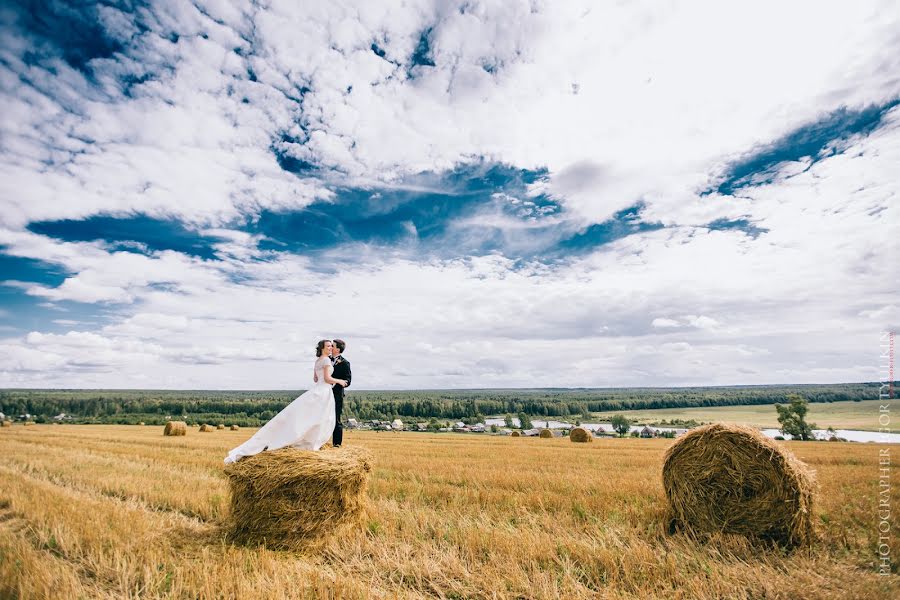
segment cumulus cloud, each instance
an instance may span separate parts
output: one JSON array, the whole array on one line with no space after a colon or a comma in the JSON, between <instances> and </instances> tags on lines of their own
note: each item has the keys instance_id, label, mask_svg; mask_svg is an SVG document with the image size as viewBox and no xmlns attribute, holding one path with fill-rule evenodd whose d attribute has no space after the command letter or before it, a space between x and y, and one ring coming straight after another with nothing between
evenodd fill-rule
<instances>
[{"instance_id":1,"label":"cumulus cloud","mask_svg":"<svg viewBox=\"0 0 900 600\"><path fill-rule=\"evenodd\" d=\"M96 327L74 318L53 319L57 331L19 331L0 340L0 373L7 385L186 387L303 387L315 339L340 335L349 341L360 387L558 386L799 382L877 379L872 353L880 330L900 324L896 298L896 169L900 155L900 109L890 106L900 94L900 48L894 3L829 5L684 3L660 9L657 3L417 2L393 4L228 3L170 0L129 12L105 5L69 25L100 45L63 44L13 8L4 9L0 71L5 111L0 139L0 243L3 255L58 266L61 282L3 276L5 287L49 308L72 302L104 313ZM362 243L316 253L292 251L245 227L266 212L285 212L336 199L341 189L370 189L372 206L389 201L387 190L446 192L456 167L487 162L543 173L518 193L488 191L476 209L448 219L443 244L466 250L449 257L398 251L427 234L429 224L398 216L405 237L391 248ZM127 240L63 241L28 229L33 223L102 215L170 217L210 242L210 258ZM777 152L798 128L814 127L829 115L855 114L876 106L879 118L866 130L840 130L840 151L824 142L810 155ZM551 257L528 255L559 241L545 226L581 234L637 205L628 221L660 225L575 253L558 247ZM734 174L763 154L760 169L740 179Z\"/></svg>"}]
</instances>

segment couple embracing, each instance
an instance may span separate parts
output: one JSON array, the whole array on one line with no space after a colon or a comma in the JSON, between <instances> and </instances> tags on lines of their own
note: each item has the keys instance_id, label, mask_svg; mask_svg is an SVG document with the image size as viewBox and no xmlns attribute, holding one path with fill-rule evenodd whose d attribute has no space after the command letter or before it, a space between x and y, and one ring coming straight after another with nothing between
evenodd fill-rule
<instances>
[{"instance_id":1,"label":"couple embracing","mask_svg":"<svg viewBox=\"0 0 900 600\"><path fill-rule=\"evenodd\" d=\"M331 437L334 447L341 447L343 432L341 418L344 396L344 389L350 385L351 377L350 363L342 356L347 344L342 340L319 340L316 349L317 358L314 369L313 386L293 401L268 422L247 441L231 451L225 459L226 464L234 463L242 457L251 456L266 450L274 450L289 446L300 449L319 450Z\"/></svg>"}]
</instances>

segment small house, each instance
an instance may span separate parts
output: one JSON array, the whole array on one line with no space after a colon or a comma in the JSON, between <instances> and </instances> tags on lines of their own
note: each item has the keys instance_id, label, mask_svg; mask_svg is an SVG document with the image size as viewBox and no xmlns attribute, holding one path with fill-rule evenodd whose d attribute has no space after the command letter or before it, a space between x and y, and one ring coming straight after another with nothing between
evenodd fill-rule
<instances>
[{"instance_id":1,"label":"small house","mask_svg":"<svg viewBox=\"0 0 900 600\"><path fill-rule=\"evenodd\" d=\"M645 426L640 432L640 437L643 438L650 438L655 437L656 433L655 431L648 426Z\"/></svg>"},{"instance_id":2,"label":"small house","mask_svg":"<svg viewBox=\"0 0 900 600\"><path fill-rule=\"evenodd\" d=\"M390 425L391 429L396 430L402 430L404 429L404 425L402 421L398 418L398 419L393 420Z\"/></svg>"}]
</instances>

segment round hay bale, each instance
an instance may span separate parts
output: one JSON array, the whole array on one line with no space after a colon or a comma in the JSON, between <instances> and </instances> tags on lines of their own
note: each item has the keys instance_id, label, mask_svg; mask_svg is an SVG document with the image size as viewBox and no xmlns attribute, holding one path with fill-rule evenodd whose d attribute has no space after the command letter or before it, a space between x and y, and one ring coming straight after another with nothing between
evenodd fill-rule
<instances>
[{"instance_id":1,"label":"round hay bale","mask_svg":"<svg viewBox=\"0 0 900 600\"><path fill-rule=\"evenodd\" d=\"M812 515L816 475L791 453L755 429L738 425L718 423L696 428L675 442L666 452L662 471L663 485L669 505L669 530L681 529L703 536L714 533L733 533L776 542L791 546L810 542L814 535Z\"/></svg>"},{"instance_id":2,"label":"round hay bale","mask_svg":"<svg viewBox=\"0 0 900 600\"><path fill-rule=\"evenodd\" d=\"M4 420L0 426L5 427L10 427L12 426L12 422L7 420Z\"/></svg>"},{"instance_id":3,"label":"round hay bale","mask_svg":"<svg viewBox=\"0 0 900 600\"><path fill-rule=\"evenodd\" d=\"M582 427L576 427L571 430L569 438L573 442L584 443L588 443L593 442L593 436L591 432L587 429Z\"/></svg>"},{"instance_id":4,"label":"round hay bale","mask_svg":"<svg viewBox=\"0 0 900 600\"><path fill-rule=\"evenodd\" d=\"M187 432L187 424L183 421L170 421L166 423L164 430L164 436L185 436Z\"/></svg>"},{"instance_id":5,"label":"round hay bale","mask_svg":"<svg viewBox=\"0 0 900 600\"><path fill-rule=\"evenodd\" d=\"M216 428L219 430L223 430L225 429L225 425L223 424L218 424Z\"/></svg>"},{"instance_id":6,"label":"round hay bale","mask_svg":"<svg viewBox=\"0 0 900 600\"><path fill-rule=\"evenodd\" d=\"M541 438L550 438L554 437L553 432L549 429L542 429L539 434L540 439Z\"/></svg>"},{"instance_id":7,"label":"round hay bale","mask_svg":"<svg viewBox=\"0 0 900 600\"><path fill-rule=\"evenodd\" d=\"M145 426L145 422L142 421L141 423L140 421L138 425L141 426Z\"/></svg>"},{"instance_id":8,"label":"round hay bale","mask_svg":"<svg viewBox=\"0 0 900 600\"><path fill-rule=\"evenodd\" d=\"M22 425L26 426L26 427L35 425L35 423L30 421L27 421Z\"/></svg>"},{"instance_id":9,"label":"round hay bale","mask_svg":"<svg viewBox=\"0 0 900 600\"><path fill-rule=\"evenodd\" d=\"M239 430L240 428L241 427L235 424L233 424L230 426L230 430L235 431Z\"/></svg>"},{"instance_id":10,"label":"round hay bale","mask_svg":"<svg viewBox=\"0 0 900 600\"><path fill-rule=\"evenodd\" d=\"M518 431L512 431L510 435L512 436L510 437L521 437L521 433Z\"/></svg>"},{"instance_id":11,"label":"round hay bale","mask_svg":"<svg viewBox=\"0 0 900 600\"><path fill-rule=\"evenodd\" d=\"M212 432L216 431L216 427L215 429L212 425L205 424L201 424L199 431L202 432Z\"/></svg>"},{"instance_id":12,"label":"round hay bale","mask_svg":"<svg viewBox=\"0 0 900 600\"><path fill-rule=\"evenodd\" d=\"M338 534L346 526L359 525L366 505L366 491L373 458L366 450L356 447L340 449L330 449L316 452L289 448L263 452L224 467L231 489L231 512L228 524L228 537L239 543L264 545L271 548L296 550L314 545Z\"/></svg>"}]
</instances>

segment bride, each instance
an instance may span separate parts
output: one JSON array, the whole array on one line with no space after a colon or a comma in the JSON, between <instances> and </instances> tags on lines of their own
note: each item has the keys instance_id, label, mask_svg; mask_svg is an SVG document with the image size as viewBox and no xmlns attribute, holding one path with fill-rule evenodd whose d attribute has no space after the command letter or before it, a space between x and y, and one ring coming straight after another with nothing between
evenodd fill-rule
<instances>
[{"instance_id":1,"label":"bride","mask_svg":"<svg viewBox=\"0 0 900 600\"><path fill-rule=\"evenodd\" d=\"M317 343L316 352L317 359L314 369L314 386L298 397L255 433L249 440L232 450L224 460L225 464L233 463L243 457L254 455L265 450L274 450L288 446L317 451L331 436L335 426L335 403L331 385L337 384L346 387L347 381L331 377L333 368L330 358L332 351L332 340L322 340Z\"/></svg>"}]
</instances>

